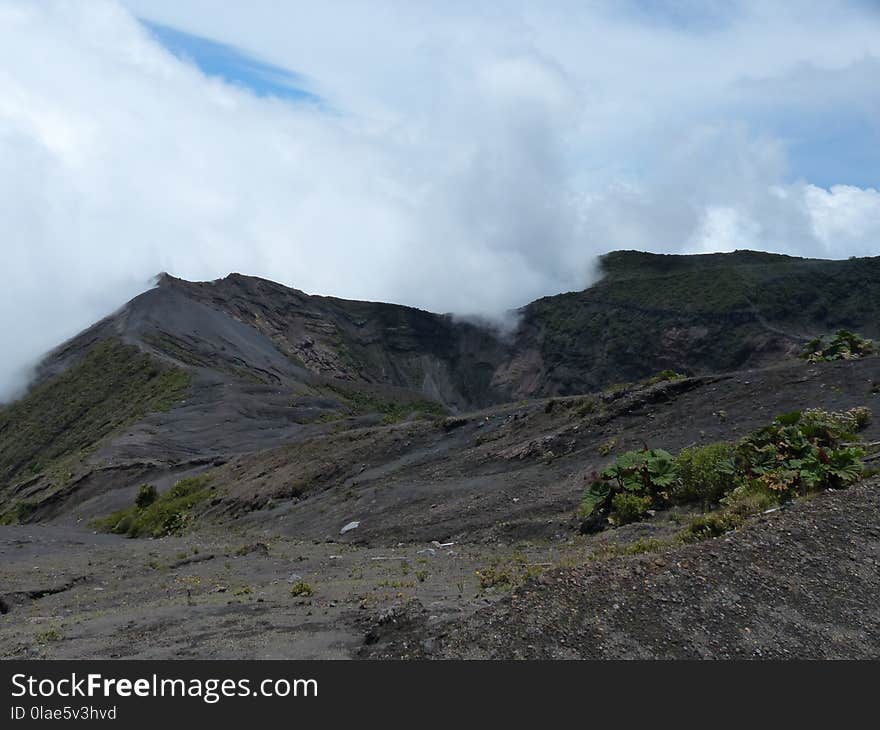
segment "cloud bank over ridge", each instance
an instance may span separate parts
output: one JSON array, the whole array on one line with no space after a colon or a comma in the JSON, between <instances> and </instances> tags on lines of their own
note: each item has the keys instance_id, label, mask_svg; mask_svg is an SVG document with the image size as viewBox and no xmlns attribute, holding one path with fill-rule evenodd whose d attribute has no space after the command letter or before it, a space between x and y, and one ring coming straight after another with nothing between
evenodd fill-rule
<instances>
[{"instance_id":1,"label":"cloud bank over ridge","mask_svg":"<svg viewBox=\"0 0 880 730\"><path fill-rule=\"evenodd\" d=\"M751 1L716 7L674 0L658 3L290 3L252 2L223 8L204 0L53 1L29 4L0 0L0 213L6 224L1 246L7 269L0 307L5 356L0 363L0 399L15 391L38 355L146 288L150 276L163 269L187 278L212 279L233 271L260 275L312 292L399 302L440 311L494 315L543 295L588 286L597 254L616 248L687 252L756 248L810 256L833 257L880 254L880 194L874 181L880 147L879 14L865 3L803 3L794 12ZM177 48L169 50L141 19L225 44L271 68L287 69L308 87L302 98L273 97L237 80L207 73Z\"/></svg>"}]
</instances>

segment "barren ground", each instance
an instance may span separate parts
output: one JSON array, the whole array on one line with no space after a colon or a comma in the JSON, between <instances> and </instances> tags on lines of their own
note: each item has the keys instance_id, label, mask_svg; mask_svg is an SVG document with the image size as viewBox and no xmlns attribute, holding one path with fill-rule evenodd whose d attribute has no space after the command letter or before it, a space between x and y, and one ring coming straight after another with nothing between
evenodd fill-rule
<instances>
[{"instance_id":1,"label":"barren ground","mask_svg":"<svg viewBox=\"0 0 880 730\"><path fill-rule=\"evenodd\" d=\"M592 561L607 543L673 535L687 515L661 512L653 520L589 537L578 535L573 514L587 474L626 449L647 445L676 450L687 445L737 437L787 411L813 406L838 410L877 402L871 386L880 376L880 357L815 366L799 362L666 386L611 401L582 418L558 402L528 401L468 415L452 430L428 422L346 425L317 442L318 455L297 444L233 457L213 469L239 511L210 513L185 535L148 541L93 533L88 520L131 503L134 488L101 491L53 521L0 528L0 657L121 658L576 657L875 657L879 655L880 495L873 480L849 491L822 495L776 512L723 538L662 553ZM300 499L262 501L242 509L243 499L307 469L314 469L314 487ZM476 571L505 574L516 587L482 585ZM312 596L291 595L300 580L315 590ZM864 437L877 441L880 431L876 420ZM341 526L358 519L361 527L341 535ZM606 456L599 448L613 439L616 444Z\"/></svg>"}]
</instances>

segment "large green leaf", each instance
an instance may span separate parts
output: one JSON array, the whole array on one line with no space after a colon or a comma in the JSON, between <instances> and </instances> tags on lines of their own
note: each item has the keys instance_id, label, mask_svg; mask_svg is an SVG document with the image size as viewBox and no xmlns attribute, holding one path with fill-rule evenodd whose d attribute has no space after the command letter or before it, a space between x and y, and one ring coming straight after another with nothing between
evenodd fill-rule
<instances>
[{"instance_id":1,"label":"large green leaf","mask_svg":"<svg viewBox=\"0 0 880 730\"><path fill-rule=\"evenodd\" d=\"M610 493L610 486L607 481L600 480L596 480L588 487L583 496L580 507L580 517L585 518L592 514L596 507L604 503Z\"/></svg>"},{"instance_id":2,"label":"large green leaf","mask_svg":"<svg viewBox=\"0 0 880 730\"><path fill-rule=\"evenodd\" d=\"M652 484L656 487L666 487L671 485L675 481L676 475L674 457L668 452L662 449L654 449L649 452L646 464Z\"/></svg>"}]
</instances>

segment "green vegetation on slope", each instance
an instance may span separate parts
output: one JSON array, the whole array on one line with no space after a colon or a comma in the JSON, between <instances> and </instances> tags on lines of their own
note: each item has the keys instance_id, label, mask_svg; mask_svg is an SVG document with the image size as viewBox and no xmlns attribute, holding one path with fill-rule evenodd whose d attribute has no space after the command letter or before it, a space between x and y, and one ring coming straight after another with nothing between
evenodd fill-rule
<instances>
[{"instance_id":1,"label":"green vegetation on slope","mask_svg":"<svg viewBox=\"0 0 880 730\"><path fill-rule=\"evenodd\" d=\"M266 385L268 381L265 375L256 370L235 365L219 357L214 353L204 353L180 339L166 333L149 333L144 336L144 342L158 351L170 356L182 363L196 367L206 368L221 372L237 378Z\"/></svg>"},{"instance_id":2,"label":"green vegetation on slope","mask_svg":"<svg viewBox=\"0 0 880 730\"><path fill-rule=\"evenodd\" d=\"M584 532L596 531L608 524L619 525L642 520L652 510L662 509L674 504L700 503L704 507L721 503L727 508L723 514L710 517L693 526L694 535L700 535L737 524L748 513L826 489L846 488L864 477L864 449L852 443L871 420L871 412L866 408L855 408L842 413L815 409L783 415L734 444L722 443L684 449L675 457L661 449L630 451L619 456L613 465L594 477L583 498L579 512Z\"/></svg>"},{"instance_id":3,"label":"green vegetation on slope","mask_svg":"<svg viewBox=\"0 0 880 730\"><path fill-rule=\"evenodd\" d=\"M60 485L70 478L70 470L78 458L111 433L136 421L149 412L169 410L184 394L189 384L189 376L184 370L168 367L134 347L112 338L93 345L82 361L62 373L36 386L21 399L0 409L0 490L27 478L44 472Z\"/></svg>"},{"instance_id":4,"label":"green vegetation on slope","mask_svg":"<svg viewBox=\"0 0 880 730\"><path fill-rule=\"evenodd\" d=\"M447 409L439 403L435 401L403 394L391 396L384 396L366 391L362 385L359 389L346 387L340 384L335 384L327 386L330 391L343 402L350 415L356 416L374 413L382 415L384 423L389 424L400 422L412 414L423 417L439 417L448 415Z\"/></svg>"},{"instance_id":5,"label":"green vegetation on slope","mask_svg":"<svg viewBox=\"0 0 880 730\"><path fill-rule=\"evenodd\" d=\"M874 342L857 334L841 329L836 332L834 337L828 342L821 336L809 341L800 357L814 363L819 362L842 360L852 360L873 354L876 350Z\"/></svg>"},{"instance_id":6,"label":"green vegetation on slope","mask_svg":"<svg viewBox=\"0 0 880 730\"><path fill-rule=\"evenodd\" d=\"M133 506L116 512L104 518L94 521L93 527L100 531L125 535L132 538L145 537L157 538L182 532L192 518L192 510L198 505L217 494L208 474L180 480L169 491L157 496L154 488L148 485L142 486Z\"/></svg>"},{"instance_id":7,"label":"green vegetation on slope","mask_svg":"<svg viewBox=\"0 0 880 730\"><path fill-rule=\"evenodd\" d=\"M880 258L833 261L811 260L748 251L700 256L659 255L620 250L602 257L603 278L586 290L536 300L523 311L526 330L540 332L540 351L551 380L561 386L561 395L598 389L616 380L639 380L659 368L686 369L693 372L717 372L739 368L758 352L764 352L773 341L783 349L813 333L843 328L875 331L880 320Z\"/></svg>"}]
</instances>

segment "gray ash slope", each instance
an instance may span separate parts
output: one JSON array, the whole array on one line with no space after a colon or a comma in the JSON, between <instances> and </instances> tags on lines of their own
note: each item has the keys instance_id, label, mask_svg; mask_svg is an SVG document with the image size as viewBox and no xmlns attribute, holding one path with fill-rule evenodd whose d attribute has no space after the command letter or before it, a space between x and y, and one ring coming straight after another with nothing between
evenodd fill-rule
<instances>
[{"instance_id":1,"label":"gray ash slope","mask_svg":"<svg viewBox=\"0 0 880 730\"><path fill-rule=\"evenodd\" d=\"M203 514L186 534L145 541L92 533L83 519L133 501L134 491L121 486L122 472L96 497L67 504L60 517L0 529L0 552L7 577L0 594L7 612L0 617L0 656L59 658L119 657L138 658L474 657L877 656L877 541L880 518L876 480L842 493L828 493L773 514L729 536L669 553L592 563L586 561L603 543L669 537L682 527L670 514L594 536L578 536L573 512L589 471L609 462L600 445L617 438L619 450L650 444L670 448L738 437L781 412L812 406L838 410L877 402L871 386L880 380L880 357L855 361L811 365L801 361L632 389L592 400L576 397L518 402L458 417L451 424L409 421L356 425L204 466L226 494L219 512ZM475 574L500 561L582 566L554 569L512 593L482 591ZM302 578L317 588L315 597L292 599L290 581ZM311 486L296 497L282 491L306 475ZM360 527L341 536L338 529L350 519L360 519ZM880 440L880 423L874 421L865 434L870 441ZM450 549L431 545L432 540L456 542Z\"/></svg>"},{"instance_id":2,"label":"gray ash slope","mask_svg":"<svg viewBox=\"0 0 880 730\"><path fill-rule=\"evenodd\" d=\"M188 388L168 407L117 420L105 429L81 434L74 452L41 464L37 454L0 448L0 468L17 459L19 466L7 483L0 483L0 508L30 520L99 514L129 502L137 485L149 480L163 488L182 476L219 467L238 495L229 513L256 512L271 503L298 514L302 498L389 484L373 496L389 536L401 512L441 503L454 523L458 509L480 514L482 502L498 502L504 484L535 484L545 507L535 512L532 500L513 511L538 523L579 489L573 483L597 460L577 455L613 430L583 428L573 436L562 416L541 416L546 397L572 397L669 368L690 374L693 388L711 374L789 364L807 337L843 326L876 336L880 315L880 258L822 262L746 251L708 256L670 256L617 251L603 258L604 278L585 291L541 299L520 309L518 329L504 336L477 324L402 306L314 296L261 279L234 274L213 282L188 282L163 274L155 287L51 353L42 364L36 390L59 384L104 341L122 342L159 364L187 374ZM0 411L0 430L14 431L56 418L51 398L32 404L33 394ZM326 534L331 520L311 513L290 520L307 535ZM429 418L479 412L453 433L437 427ZM88 415L108 406L87 393L74 405ZM518 522L527 518L500 510L476 521ZM698 388L694 409L708 418L715 409ZM825 394L799 393L791 402L819 405ZM757 400L751 413L771 417L770 400ZM532 460L551 452L552 467L539 469ZM767 376L786 392L785 376ZM340 519L351 508L326 512ZM71 399L63 389L53 398Z\"/></svg>"},{"instance_id":3,"label":"gray ash slope","mask_svg":"<svg viewBox=\"0 0 880 730\"><path fill-rule=\"evenodd\" d=\"M773 363L792 355L807 338L845 326L871 336L880 335L880 258L821 261L747 251L699 256L660 255L621 251L602 257L602 278L587 290L540 299L519 309L519 328L503 337L491 328L404 306L313 296L266 280L234 274L215 282L187 282L163 273L156 288L134 299L116 315L86 331L48 357L41 368L44 376L58 374L99 338L116 335L167 360L269 385L288 385L319 377L402 388L437 401L456 412L524 398L587 393L612 383L640 379L665 368L698 375Z\"/></svg>"},{"instance_id":4,"label":"gray ash slope","mask_svg":"<svg viewBox=\"0 0 880 730\"><path fill-rule=\"evenodd\" d=\"M90 580L106 590L95 617L124 606L140 632L154 629L153 610L169 610L176 620L164 652L188 640L192 610L177 591L178 567L163 577L166 592L140 610L158 574L140 565L154 549L173 564L178 543L205 553L205 539L216 527L226 539L275 540L308 557L327 597L314 600L327 614L326 637L343 631L348 656L358 651L362 601L396 583L412 582L430 603L442 595L446 623L434 624L417 612L366 651L378 656L742 656L779 645L781 655L876 656L876 610L870 597L875 594L877 505L872 483L846 494L823 496L722 541L685 549L659 565L644 557L554 573L480 612L484 595L460 596L457 587L493 556L529 542L540 560L556 560L576 532L575 510L587 478L622 451L646 445L670 449L737 438L784 412L813 407L837 410L877 404L880 358L812 365L794 357L806 338L843 326L876 337L880 320L880 259L814 261L754 253L683 257L619 252L604 258L605 277L587 290L539 300L521 309L518 329L504 337L476 324L401 306L312 296L264 280L238 275L196 284L164 275L154 288L49 354L30 394L0 409L0 521L13 521L6 554L20 584L15 596L29 594L33 562L47 560L63 579L90 576L50 600L61 611L88 595ZM192 530L183 536L148 542L88 534L89 520L131 505L141 483L152 483L161 493L184 476L209 474L217 497L195 510ZM284 560L272 553L261 574L267 598L253 636L288 637L289 600ZM443 569L433 565L426 586L370 563L399 547L415 562L431 541L454 541L463 551ZM202 562L205 600L218 611L252 615L210 591L211 581L228 584L224 560ZM254 639L243 633L235 646L205 618L214 656L262 656ZM616 530L613 539L667 536L679 527L664 518ZM666 367L688 373L689 378L604 390L610 384L647 377ZM92 568L89 545L125 545L126 566L107 555ZM82 545L74 566L52 546L54 532ZM88 645L109 652L104 618L96 618ZM230 562L241 582L253 579L251 554ZM18 606L11 615L17 641L33 632ZM749 611L762 616L760 638L749 644ZM58 656L87 656L84 643L59 646ZM880 440L880 418L865 433L867 440ZM311 604L297 605L297 621L311 617ZM107 583L99 574L105 568L125 581ZM379 581L367 589L356 576L363 572ZM717 631L725 637L720 648L704 637ZM360 528L340 536L340 527L355 519ZM689 625L699 641L683 649ZM345 569L335 566L336 554L346 554Z\"/></svg>"},{"instance_id":5,"label":"gray ash slope","mask_svg":"<svg viewBox=\"0 0 880 730\"><path fill-rule=\"evenodd\" d=\"M388 632L381 643L362 652L373 658L570 659L876 659L880 654L880 521L880 490L876 479L845 491L824 493L811 500L795 503L727 536L664 553L590 563L578 568L553 571L515 590L509 596L463 620L431 626L423 613L413 612L396 632Z\"/></svg>"}]
</instances>

